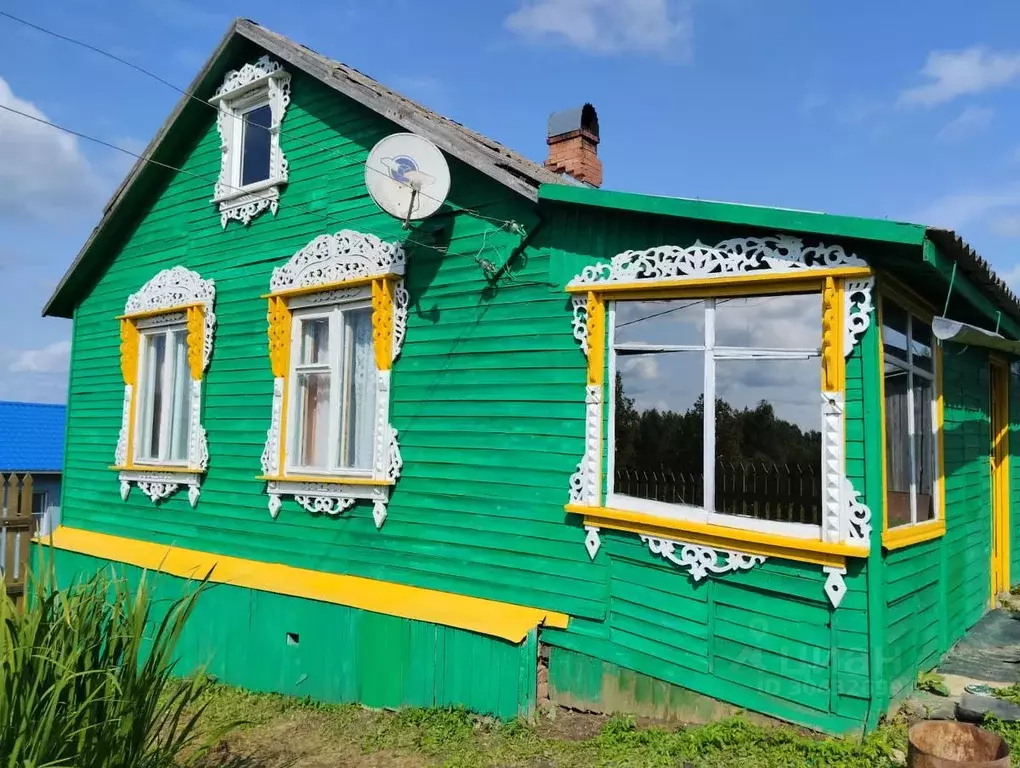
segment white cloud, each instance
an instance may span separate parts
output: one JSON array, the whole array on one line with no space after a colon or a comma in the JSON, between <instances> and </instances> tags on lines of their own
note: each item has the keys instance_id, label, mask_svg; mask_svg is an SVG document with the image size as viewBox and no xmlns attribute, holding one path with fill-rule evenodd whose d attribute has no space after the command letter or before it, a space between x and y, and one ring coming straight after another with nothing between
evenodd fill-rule
<instances>
[{"instance_id":1,"label":"white cloud","mask_svg":"<svg viewBox=\"0 0 1020 768\"><path fill-rule=\"evenodd\" d=\"M959 115L944 126L936 135L936 140L948 142L959 141L975 135L984 130L991 122L995 114L994 109L971 106L967 106Z\"/></svg>"},{"instance_id":2,"label":"white cloud","mask_svg":"<svg viewBox=\"0 0 1020 768\"><path fill-rule=\"evenodd\" d=\"M1016 238L1020 237L1020 212L1014 212L995 217L989 223L990 230L995 234L1003 237ZM1020 267L1014 269L1020 277Z\"/></svg>"},{"instance_id":3,"label":"white cloud","mask_svg":"<svg viewBox=\"0 0 1020 768\"><path fill-rule=\"evenodd\" d=\"M1015 183L1002 188L947 195L937 199L913 217L923 223L953 229L960 229L970 223L982 220L998 210L1020 206L1020 183Z\"/></svg>"},{"instance_id":4,"label":"white cloud","mask_svg":"<svg viewBox=\"0 0 1020 768\"><path fill-rule=\"evenodd\" d=\"M508 29L532 40L549 39L563 42L585 51L602 54L634 53L685 56L689 54L691 43L691 21L688 4L682 0L522 0L521 6L504 20Z\"/></svg>"},{"instance_id":5,"label":"white cloud","mask_svg":"<svg viewBox=\"0 0 1020 768\"><path fill-rule=\"evenodd\" d=\"M1009 85L1020 77L1020 52L992 52L980 45L958 51L935 51L930 53L921 73L929 81L921 85L904 90L899 97L901 103L928 107L947 102L964 95L979 93Z\"/></svg>"},{"instance_id":6,"label":"white cloud","mask_svg":"<svg viewBox=\"0 0 1020 768\"><path fill-rule=\"evenodd\" d=\"M103 186L101 179L80 151L76 137L17 114L0 109L0 218L46 218L66 209L92 206L101 202ZM0 77L0 104L41 119L47 118L34 104L15 96L7 82Z\"/></svg>"},{"instance_id":7,"label":"white cloud","mask_svg":"<svg viewBox=\"0 0 1020 768\"><path fill-rule=\"evenodd\" d=\"M639 355L620 359L620 367L622 372L627 373L634 373L640 379L646 381L652 381L658 378L660 374L659 361L656 356L648 355Z\"/></svg>"},{"instance_id":8,"label":"white cloud","mask_svg":"<svg viewBox=\"0 0 1020 768\"><path fill-rule=\"evenodd\" d=\"M9 367L9 371L17 373L65 373L68 369L71 344L68 340L55 342L40 349L20 351Z\"/></svg>"}]
</instances>

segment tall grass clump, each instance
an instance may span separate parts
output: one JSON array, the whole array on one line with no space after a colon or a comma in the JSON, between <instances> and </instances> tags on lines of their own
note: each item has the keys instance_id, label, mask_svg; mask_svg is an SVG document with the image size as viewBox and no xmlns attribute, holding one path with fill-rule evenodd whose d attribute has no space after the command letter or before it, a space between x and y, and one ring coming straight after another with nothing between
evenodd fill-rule
<instances>
[{"instance_id":1,"label":"tall grass clump","mask_svg":"<svg viewBox=\"0 0 1020 768\"><path fill-rule=\"evenodd\" d=\"M22 607L5 595L0 596L0 768L41 768L60 765L76 768L169 768L187 757L197 757L201 751L196 726L205 708L198 702L212 682L200 674L184 680L175 675L175 649L205 583L178 599L155 604L144 575L135 590L111 571L103 571L66 589L58 589L52 573L34 580Z\"/></svg>"}]
</instances>

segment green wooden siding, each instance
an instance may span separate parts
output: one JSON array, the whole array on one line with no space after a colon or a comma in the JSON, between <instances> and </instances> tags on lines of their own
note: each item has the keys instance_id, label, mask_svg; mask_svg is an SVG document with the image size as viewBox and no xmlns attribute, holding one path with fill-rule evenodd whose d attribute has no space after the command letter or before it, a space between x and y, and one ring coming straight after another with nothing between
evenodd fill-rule
<instances>
[{"instance_id":1,"label":"green wooden siding","mask_svg":"<svg viewBox=\"0 0 1020 768\"><path fill-rule=\"evenodd\" d=\"M886 602L886 648L885 671L890 700L901 698L912 690L918 673L934 667L942 656L984 613L989 603L991 528L989 453L989 388L987 351L947 343L943 349L944 437L944 463L946 478L946 536L885 553L884 587Z\"/></svg>"},{"instance_id":2,"label":"green wooden siding","mask_svg":"<svg viewBox=\"0 0 1020 768\"><path fill-rule=\"evenodd\" d=\"M399 432L404 465L383 529L374 528L370 504L360 503L338 518L311 516L288 498L277 521L269 516L263 484L256 480L270 415L272 380L267 354L265 294L271 272L317 235L347 227L391 240L433 242L425 231L405 231L372 203L363 185L364 162L371 145L397 127L297 72L281 138L291 169L278 216L262 215L246 228L232 221L224 231L210 199L221 150L212 114L194 148L179 161L184 170L169 182L77 311L74 329L63 515L66 524L101 532L302 567L358 575L594 617L603 615L607 590L602 566L589 563L576 527L563 524L568 478L578 462L584 419L584 361L570 332L570 311L562 287L548 284L548 256L539 246L528 250L513 266L513 277L491 286L474 259L507 260L520 239L471 214L440 214L424 226L447 225L448 254L408 242L411 306L406 343L393 371L391 420ZM122 393L117 320L127 297L160 270L180 263L216 281L218 328L203 395L211 463L196 510L181 493L155 506L136 487L123 503L111 465L119 428ZM535 226L533 208L478 173L451 159L452 204Z\"/></svg>"},{"instance_id":3,"label":"green wooden siding","mask_svg":"<svg viewBox=\"0 0 1020 768\"><path fill-rule=\"evenodd\" d=\"M476 633L336 605L221 584L211 585L200 597L178 647L179 672L186 675L201 668L222 682L256 691L277 692L335 703L356 702L379 708L458 706L506 719L531 715L535 709L537 646L534 631L519 645ZM159 621L172 600L194 588L196 583L153 571L144 574L153 598L153 622ZM59 583L64 586L107 565L102 559L57 550L52 552ZM134 588L142 578L143 569L119 564L114 571Z\"/></svg>"},{"instance_id":4,"label":"green wooden siding","mask_svg":"<svg viewBox=\"0 0 1020 768\"><path fill-rule=\"evenodd\" d=\"M698 583L659 556L652 555L636 535L601 531L602 546L595 561L608 564L608 610L605 622L573 620L567 631L542 629L540 639L554 647L550 663L550 683L563 700L590 701L595 684L607 685L602 675L619 676L611 690L647 688L648 697L660 690L654 682L627 682L634 672L739 706L835 732L861 730L867 717L871 693L866 564L849 561L848 592L838 610L833 609L823 588L826 575L819 566L774 559L749 571L709 577ZM713 242L756 233L712 224L558 206L549 222L554 244L550 264L552 282L566 283L596 258L607 259L621 251L668 243ZM847 361L847 474L867 502L865 438L864 379L860 346ZM852 247L867 259L867 245ZM878 335L869 330L862 343Z\"/></svg>"}]
</instances>

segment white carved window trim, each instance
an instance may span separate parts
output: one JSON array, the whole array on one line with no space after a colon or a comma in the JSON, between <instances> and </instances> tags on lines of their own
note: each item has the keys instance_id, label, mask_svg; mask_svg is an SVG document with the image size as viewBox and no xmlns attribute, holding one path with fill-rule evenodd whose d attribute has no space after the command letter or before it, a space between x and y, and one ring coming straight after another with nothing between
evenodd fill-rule
<instances>
[{"instance_id":1,"label":"white carved window trim","mask_svg":"<svg viewBox=\"0 0 1020 768\"><path fill-rule=\"evenodd\" d=\"M761 237L733 238L708 247L697 240L691 247L665 246L622 252L610 260L585 267L567 286L573 293L572 332L589 362L589 381L586 393L586 433L584 454L570 482L569 505L598 508L601 496L602 411L605 387L615 387L615 363L611 348L609 352L609 378L597 387L592 387L592 360L601 360L612 340L613 311L610 307L608 329L603 321L592 323L591 311L596 303L604 316L606 301L612 301L612 288L642 289L676 287L690 281L749 275L784 277L796 273L843 268L868 268L867 262L837 245L806 245L800 238L784 235ZM822 419L823 514L821 526L802 526L813 529L807 538L851 544L866 550L870 545L871 513L845 474L845 436L843 392L820 391ZM840 321L843 331L837 344L842 354L821 352L830 366L835 357L848 357L871 321L873 277L838 281L844 298L842 306L823 306L823 324ZM725 552L643 535L651 552L687 569L694 576L749 568L765 559L739 552ZM845 593L845 568L826 568L825 593L837 608ZM599 528L586 524L585 547L592 560L600 549ZM681 517L673 510L643 508L638 511L663 517ZM741 527L728 520L708 521L730 530ZM796 536L797 530L783 530L780 535ZM612 445L610 441L609 470L612 474ZM839 313L839 318L825 317L826 313ZM683 552L679 559L674 555L677 547ZM612 391L608 397L611 409L614 397ZM704 295L711 298L711 288Z\"/></svg>"},{"instance_id":2,"label":"white carved window trim","mask_svg":"<svg viewBox=\"0 0 1020 768\"><path fill-rule=\"evenodd\" d=\"M288 181L288 163L280 144L281 125L290 101L290 76L279 63L264 55L256 61L228 73L210 101L218 106L217 125L221 141L221 170L212 201L219 209L223 228L232 219L247 225L257 216L267 210L277 214L281 189ZM247 185L241 183L241 160L245 113L252 108L267 103L271 111L269 174L267 179Z\"/></svg>"},{"instance_id":3,"label":"white carved window trim","mask_svg":"<svg viewBox=\"0 0 1020 768\"><path fill-rule=\"evenodd\" d=\"M308 513L338 515L353 506L358 499L372 501L375 525L380 528L386 519L390 490L400 475L403 466L396 432L389 420L391 367L399 355L406 332L408 297L403 278L407 259L400 243L386 243L374 236L345 229L335 234L319 236L272 273L269 312L270 357L275 379L271 419L262 460L269 510L274 519L279 513L283 496L292 496ZM307 308L327 308L368 299L372 300L373 358L376 368L373 460L371 472L345 472L343 477L324 472L289 472L286 418L290 418L291 391L293 382L294 312Z\"/></svg>"},{"instance_id":4,"label":"white carved window trim","mask_svg":"<svg viewBox=\"0 0 1020 768\"><path fill-rule=\"evenodd\" d=\"M134 483L155 503L166 499L183 486L187 486L190 505L195 508L199 498L202 477L207 469L209 456L206 433L201 421L202 385L212 352L216 324L214 281L180 266L160 272L128 299L121 319L121 362L125 385L122 407L122 422L115 454L115 468L118 472L121 497L126 500ZM138 460L139 448L138 443L143 357L140 353L142 335L182 325L187 330L188 364L190 395L189 431L187 459L183 461Z\"/></svg>"}]
</instances>

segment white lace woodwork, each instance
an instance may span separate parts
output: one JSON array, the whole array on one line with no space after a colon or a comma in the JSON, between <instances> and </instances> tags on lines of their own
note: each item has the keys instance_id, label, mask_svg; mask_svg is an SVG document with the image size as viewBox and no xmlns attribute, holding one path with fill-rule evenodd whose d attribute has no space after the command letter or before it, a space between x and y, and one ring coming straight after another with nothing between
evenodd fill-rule
<instances>
[{"instance_id":1,"label":"white lace woodwork","mask_svg":"<svg viewBox=\"0 0 1020 768\"><path fill-rule=\"evenodd\" d=\"M747 570L765 562L766 557L733 551L720 551L704 546L641 535L640 539L647 545L651 553L660 556L681 568L687 570L694 581L699 581L710 574L718 575L732 571Z\"/></svg>"},{"instance_id":2,"label":"white lace woodwork","mask_svg":"<svg viewBox=\"0 0 1020 768\"><path fill-rule=\"evenodd\" d=\"M594 288L613 283L646 284L690 278L707 278L729 276L744 273L787 273L805 270L841 267L867 267L866 262L853 254L849 254L839 245L806 246L801 239L783 234L758 238L738 238L726 240L714 246L708 246L698 241L690 247L664 246L623 252L613 257L609 263L602 262L585 267L567 286Z\"/></svg>"},{"instance_id":3,"label":"white lace woodwork","mask_svg":"<svg viewBox=\"0 0 1020 768\"><path fill-rule=\"evenodd\" d=\"M844 478L843 493L843 498L845 506L845 518L847 522L847 540L852 543L864 547L869 547L872 529L870 508L862 501L860 492L856 491L848 478Z\"/></svg>"},{"instance_id":4,"label":"white lace woodwork","mask_svg":"<svg viewBox=\"0 0 1020 768\"><path fill-rule=\"evenodd\" d=\"M402 279L407 260L401 243L386 243L373 235L343 229L335 234L318 236L272 273L268 312L271 367L274 377L271 420L262 457L262 469L267 481L268 508L274 519L280 512L283 496L292 496L307 512L340 515L358 500L372 501L373 521L379 529L386 520L390 489L401 474L403 464L396 430L389 422L391 368L406 338L409 296ZM300 306L316 306L370 297L372 301L373 350L376 370L375 382L374 447L371 477L354 484L350 479L325 477L320 481L287 479L285 444L290 356L291 309Z\"/></svg>"},{"instance_id":5,"label":"white lace woodwork","mask_svg":"<svg viewBox=\"0 0 1020 768\"><path fill-rule=\"evenodd\" d=\"M128 297L121 323L121 365L125 386L122 408L122 422L115 453L115 464L119 471L121 498L126 500L133 482L154 502L165 500L180 487L187 486L190 505L194 508L200 496L201 479L208 466L209 456L206 432L201 422L202 380L211 358L216 325L215 282L181 266L176 266L158 273L139 290ZM161 471L158 466L139 466L134 463L134 416L137 412L135 397L138 384L140 329L157 328L181 322L186 322L190 387L189 439L186 466L173 466L174 471Z\"/></svg>"},{"instance_id":6,"label":"white lace woodwork","mask_svg":"<svg viewBox=\"0 0 1020 768\"><path fill-rule=\"evenodd\" d=\"M844 470L844 396L842 392L822 392L821 398L822 442L822 464L821 468L822 510L821 530L822 540L828 542L838 542L846 539L846 519L843 513L842 492L845 483Z\"/></svg>"},{"instance_id":7,"label":"white lace woodwork","mask_svg":"<svg viewBox=\"0 0 1020 768\"><path fill-rule=\"evenodd\" d=\"M594 526L585 526L586 535L584 543L587 552L591 560L594 560L601 546L601 542L599 532L599 528Z\"/></svg>"},{"instance_id":8,"label":"white lace woodwork","mask_svg":"<svg viewBox=\"0 0 1020 768\"><path fill-rule=\"evenodd\" d=\"M822 567L823 572L827 574L826 580L823 586L825 592L834 608L838 608L847 591L847 589L844 578L846 571L846 567Z\"/></svg>"},{"instance_id":9,"label":"white lace woodwork","mask_svg":"<svg viewBox=\"0 0 1020 768\"><path fill-rule=\"evenodd\" d=\"M844 332L843 351L845 356L849 357L856 343L870 325L872 312L874 308L872 298L874 283L874 278L870 277L860 280L849 280L845 281L843 293L844 299Z\"/></svg>"},{"instance_id":10,"label":"white lace woodwork","mask_svg":"<svg viewBox=\"0 0 1020 768\"><path fill-rule=\"evenodd\" d=\"M407 257L401 243L387 243L372 235L349 230L342 230L334 234L317 236L306 246L297 252L286 264L273 270L270 285L270 293L284 293L298 290L390 275L404 275Z\"/></svg>"},{"instance_id":11,"label":"white lace woodwork","mask_svg":"<svg viewBox=\"0 0 1020 768\"><path fill-rule=\"evenodd\" d=\"M231 220L236 220L247 226L257 216L268 209L275 215L278 210L281 187L287 183L289 172L288 163L280 144L281 125L290 101L290 76L279 63L263 56L256 61L228 73L210 101L218 106L217 125L221 140L221 167L212 202L218 206L223 228ZM242 187L240 174L243 133L242 129L245 109L268 102L271 114L269 130L270 140L269 174L267 179Z\"/></svg>"}]
</instances>

